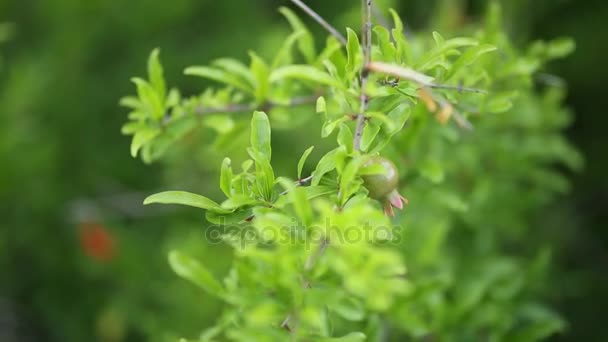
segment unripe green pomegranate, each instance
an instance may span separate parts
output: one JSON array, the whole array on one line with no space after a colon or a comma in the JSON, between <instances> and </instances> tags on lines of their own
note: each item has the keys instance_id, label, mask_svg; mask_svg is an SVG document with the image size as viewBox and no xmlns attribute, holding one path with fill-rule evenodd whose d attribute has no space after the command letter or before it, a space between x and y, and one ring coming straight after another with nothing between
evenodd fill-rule
<instances>
[{"instance_id":1,"label":"unripe green pomegranate","mask_svg":"<svg viewBox=\"0 0 608 342\"><path fill-rule=\"evenodd\" d=\"M399 209L402 209L404 205L408 203L407 199L399 194L397 190L398 186L399 176L397 169L393 162L381 156L372 156L363 165L364 168L369 167L373 167L380 165L384 172L377 174L361 176L364 182L364 186L369 192L369 196L384 203L384 212L389 216L394 216L393 206Z\"/></svg>"}]
</instances>

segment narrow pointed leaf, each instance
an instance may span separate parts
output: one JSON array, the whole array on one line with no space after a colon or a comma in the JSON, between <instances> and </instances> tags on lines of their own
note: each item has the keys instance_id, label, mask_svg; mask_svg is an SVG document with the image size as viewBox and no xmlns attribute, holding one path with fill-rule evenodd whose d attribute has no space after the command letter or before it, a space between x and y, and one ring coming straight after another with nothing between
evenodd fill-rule
<instances>
[{"instance_id":1,"label":"narrow pointed leaf","mask_svg":"<svg viewBox=\"0 0 608 342\"><path fill-rule=\"evenodd\" d=\"M271 157L271 130L269 121L268 117L264 112L256 111L253 115L251 122L251 147L256 151L266 156L270 161Z\"/></svg>"},{"instance_id":2,"label":"narrow pointed leaf","mask_svg":"<svg viewBox=\"0 0 608 342\"><path fill-rule=\"evenodd\" d=\"M203 196L183 191L167 191L148 196L144 201L144 205L160 203L158 204L175 204L188 206L220 212L231 212L222 208L215 202Z\"/></svg>"},{"instance_id":3,"label":"narrow pointed leaf","mask_svg":"<svg viewBox=\"0 0 608 342\"><path fill-rule=\"evenodd\" d=\"M221 284L214 277L201 263L189 256L178 251L174 251L169 252L169 263L174 272L181 277L186 279L201 287L210 294L215 296L222 297L225 291Z\"/></svg>"},{"instance_id":4,"label":"narrow pointed leaf","mask_svg":"<svg viewBox=\"0 0 608 342\"><path fill-rule=\"evenodd\" d=\"M297 170L297 174L299 179L303 178L302 177L302 171L306 161L309 156L313 150L314 148L314 146L312 146L306 150L301 157L298 163Z\"/></svg>"}]
</instances>

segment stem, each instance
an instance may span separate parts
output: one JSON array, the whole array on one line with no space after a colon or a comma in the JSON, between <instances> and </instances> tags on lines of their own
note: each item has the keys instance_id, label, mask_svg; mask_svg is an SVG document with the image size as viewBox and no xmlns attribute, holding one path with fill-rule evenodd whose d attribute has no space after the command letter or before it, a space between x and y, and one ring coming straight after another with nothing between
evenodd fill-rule
<instances>
[{"instance_id":1,"label":"stem","mask_svg":"<svg viewBox=\"0 0 608 342\"><path fill-rule=\"evenodd\" d=\"M362 0L363 30L363 43L364 67L361 73L361 109L357 116L357 128L353 143L355 150L360 150L360 143L365 121L365 112L367 108L367 104L368 100L365 91L368 79L368 73L365 67L371 62L371 24L372 0ZM299 6L324 27L341 41L343 45L346 45L346 39L339 34L336 35L337 31L326 22L318 15L299 0L290 0L294 3ZM329 244L329 239L324 239L319 247L319 250L308 258L304 266L304 270L308 271L312 269L316 263L325 253ZM288 315L281 326L285 329L292 315ZM297 182L300 184L305 180L301 180Z\"/></svg>"},{"instance_id":2,"label":"stem","mask_svg":"<svg viewBox=\"0 0 608 342\"><path fill-rule=\"evenodd\" d=\"M295 185L296 187L305 185L307 183L312 180L313 176L312 175L305 178L299 180L295 182ZM279 195L284 195L290 192L288 191L290 190L285 190Z\"/></svg>"},{"instance_id":3,"label":"stem","mask_svg":"<svg viewBox=\"0 0 608 342\"><path fill-rule=\"evenodd\" d=\"M362 38L363 42L362 46L364 59L364 67L361 73L360 106L360 110L357 116L357 120L353 146L356 151L360 151L360 145L364 127L365 125L365 112L367 111L368 99L366 92L369 74L368 70L368 66L371 62L371 28L372 24L371 20L372 14L372 0L362 0L362 19L363 23L362 31L363 29Z\"/></svg>"},{"instance_id":4,"label":"stem","mask_svg":"<svg viewBox=\"0 0 608 342\"><path fill-rule=\"evenodd\" d=\"M346 45L347 41L345 37L334 27L330 24L317 13L300 0L292 0L290 1L300 8L314 20L318 23L337 39L342 45Z\"/></svg>"},{"instance_id":5,"label":"stem","mask_svg":"<svg viewBox=\"0 0 608 342\"><path fill-rule=\"evenodd\" d=\"M396 65L379 62L371 62L367 64L366 70L370 71L377 72L386 74L417 83L422 86L428 88L444 89L484 94L488 93L487 91L482 89L448 85L434 83L432 77L409 68Z\"/></svg>"},{"instance_id":6,"label":"stem","mask_svg":"<svg viewBox=\"0 0 608 342\"><path fill-rule=\"evenodd\" d=\"M295 107L315 103L318 97L319 96L305 96L301 97L292 98L288 103L268 102L261 105L251 104L230 104L223 107L213 108L207 108L200 106L195 109L195 113L202 116L212 114L231 113L248 112L260 109L261 110L269 110L276 107Z\"/></svg>"},{"instance_id":7,"label":"stem","mask_svg":"<svg viewBox=\"0 0 608 342\"><path fill-rule=\"evenodd\" d=\"M463 129L468 130L470 131L474 129L474 127L470 121L465 117L455 108L446 100L442 98L435 98L435 100L439 103L442 108L443 108L447 106L453 107L452 108L451 114L458 126Z\"/></svg>"},{"instance_id":8,"label":"stem","mask_svg":"<svg viewBox=\"0 0 608 342\"><path fill-rule=\"evenodd\" d=\"M433 78L429 76L422 73L416 71L410 68L379 62L371 62L366 65L367 71L377 72L386 74L417 83L425 87L430 87L431 84L433 84Z\"/></svg>"},{"instance_id":9,"label":"stem","mask_svg":"<svg viewBox=\"0 0 608 342\"><path fill-rule=\"evenodd\" d=\"M318 251L307 259L305 266L305 270L308 271L312 269L316 263L323 255L327 249L327 248L329 244L329 241L326 237L321 243L321 244Z\"/></svg>"},{"instance_id":10,"label":"stem","mask_svg":"<svg viewBox=\"0 0 608 342\"><path fill-rule=\"evenodd\" d=\"M466 92L484 94L488 94L488 91L481 89L468 87L437 84L433 83L429 85L428 86L428 87L438 89L454 90L460 92Z\"/></svg>"},{"instance_id":11,"label":"stem","mask_svg":"<svg viewBox=\"0 0 608 342\"><path fill-rule=\"evenodd\" d=\"M289 322L291 319L291 315L288 315L283 321L280 326L289 332L291 332L292 331L290 327L289 326Z\"/></svg>"},{"instance_id":12,"label":"stem","mask_svg":"<svg viewBox=\"0 0 608 342\"><path fill-rule=\"evenodd\" d=\"M305 178L299 180L295 182L295 186L297 187L306 185L306 183L310 182L313 178L313 176L312 175ZM248 222L254 219L255 217L254 215L250 215L243 221ZM289 193L289 190L286 190L282 192L281 191L280 196L283 196Z\"/></svg>"}]
</instances>

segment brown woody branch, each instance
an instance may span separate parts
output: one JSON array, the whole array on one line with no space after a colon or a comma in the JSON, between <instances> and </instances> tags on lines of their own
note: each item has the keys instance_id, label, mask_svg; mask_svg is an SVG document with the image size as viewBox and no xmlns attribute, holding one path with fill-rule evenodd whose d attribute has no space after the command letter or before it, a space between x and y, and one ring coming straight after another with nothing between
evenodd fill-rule
<instances>
[{"instance_id":1,"label":"brown woody branch","mask_svg":"<svg viewBox=\"0 0 608 342\"><path fill-rule=\"evenodd\" d=\"M368 98L366 91L369 75L367 67L371 62L371 28L372 24L371 20L372 14L372 0L362 0L362 19L363 23L362 32L362 39L363 43L362 45L364 60L364 67L361 72L360 93L360 109L357 118L356 128L353 143L353 149L360 152L360 145L364 127L366 122L365 115L368 105Z\"/></svg>"},{"instance_id":2,"label":"brown woody branch","mask_svg":"<svg viewBox=\"0 0 608 342\"><path fill-rule=\"evenodd\" d=\"M300 0L292 0L290 1L300 8L314 20L324 28L337 39L343 45L347 45L347 39L334 27L330 24L322 17L303 2Z\"/></svg>"}]
</instances>

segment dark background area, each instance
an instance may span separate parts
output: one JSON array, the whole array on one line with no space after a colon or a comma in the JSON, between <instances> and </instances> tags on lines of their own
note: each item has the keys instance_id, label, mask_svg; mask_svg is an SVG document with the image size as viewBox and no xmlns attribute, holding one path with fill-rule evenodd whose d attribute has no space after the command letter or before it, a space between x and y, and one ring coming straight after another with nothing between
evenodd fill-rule
<instances>
[{"instance_id":1,"label":"dark background area","mask_svg":"<svg viewBox=\"0 0 608 342\"><path fill-rule=\"evenodd\" d=\"M180 74L184 67L228 55L244 59L248 49L270 51L289 29L275 9L289 1L148 1L4 0L0 2L0 22L11 23L11 38L0 45L0 215L0 341L19 335L25 340L82 340L105 324L120 329L119 318L113 317L112 306L135 308L126 310L146 321L144 329L130 333L131 340L141 340L163 321L157 312L169 312L176 331L195 330L199 321L214 318L214 302L201 314L173 303L173 298L155 298L168 283L174 291L183 291L181 302L197 296L181 286L165 266L164 251L173 243L183 243L191 228L167 226L168 218L161 213L137 210L137 194L154 192L162 182L186 173L165 171L174 161L146 165L128 155L129 138L119 134L127 112L116 105L120 97L133 92L129 77L143 74L147 54L160 45L168 81L193 94L201 84ZM542 213L547 221L561 222L550 238L557 245L554 304L569 322L569 330L555 340L574 341L604 341L608 339L603 309L608 303L608 200L607 119L608 97L604 93L608 70L604 65L607 37L608 2L597 0L517 0L505 2L507 29L521 45L532 40L569 36L577 42L577 51L565 60L551 64L550 72L564 79L569 88L567 102L576 117L567 134L584 155L587 164L581 173L572 174L572 192L560 199L560 203ZM80 248L79 231L83 216L87 219L102 219L120 239L125 262L118 265L90 262ZM396 1L399 10L413 31L432 27L439 3L463 7L466 21L480 17L487 1ZM357 5L352 1L310 1L310 5L339 27L347 26ZM197 161L183 163L192 173L209 174L209 166ZM117 299L108 305L107 295L117 293ZM125 195L128 200L116 202L117 195ZM193 321L179 318L200 315Z\"/></svg>"}]
</instances>

